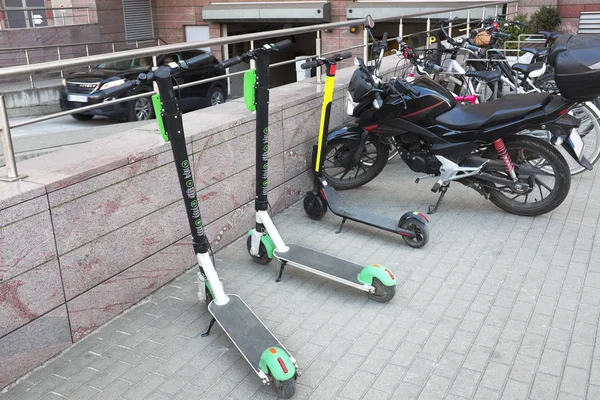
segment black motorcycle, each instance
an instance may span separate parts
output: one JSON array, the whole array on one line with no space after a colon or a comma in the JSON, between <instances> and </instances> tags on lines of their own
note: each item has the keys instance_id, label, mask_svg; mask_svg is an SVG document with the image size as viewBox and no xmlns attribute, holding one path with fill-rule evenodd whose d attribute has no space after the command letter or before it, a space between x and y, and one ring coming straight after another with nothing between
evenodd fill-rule
<instances>
[{"instance_id":1,"label":"black motorcycle","mask_svg":"<svg viewBox=\"0 0 600 400\"><path fill-rule=\"evenodd\" d=\"M569 43L567 34L548 56L555 63L557 85L577 86L577 99L568 99L563 96L540 93L507 95L495 101L474 105L457 104L452 94L433 80L423 77L417 78L410 84L401 78L393 78L383 83L377 73L382 57L372 66L366 66L362 60L357 60L358 66L349 83L348 114L356 117L356 123L342 126L329 132L325 149L324 176L334 188L345 189L359 186L374 178L386 164L390 144L396 147L411 170L438 178L431 191L440 193L437 205L430 207L430 214L436 211L451 182L456 181L472 188L504 210L517 215L534 216L552 211L564 201L570 188L571 179L568 165L559 151L546 141L517 133L524 130L540 128L550 130L555 138L562 139L565 150L582 165L591 168L588 161L581 155L583 145L576 129L580 122L567 112L580 101L600 96L600 71L593 68L600 64L600 48L581 49L593 41L578 42L575 36ZM387 48L386 42L373 43L374 52ZM587 83L581 86L578 79ZM564 71L574 71L570 75Z\"/></svg>"}]
</instances>

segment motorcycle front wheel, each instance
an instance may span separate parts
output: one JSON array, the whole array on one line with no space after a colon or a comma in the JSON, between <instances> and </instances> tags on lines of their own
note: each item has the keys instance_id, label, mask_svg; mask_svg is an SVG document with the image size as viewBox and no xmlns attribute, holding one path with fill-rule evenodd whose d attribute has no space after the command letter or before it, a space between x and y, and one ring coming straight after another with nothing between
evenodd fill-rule
<instances>
[{"instance_id":1,"label":"motorcycle front wheel","mask_svg":"<svg viewBox=\"0 0 600 400\"><path fill-rule=\"evenodd\" d=\"M504 139L505 146L516 169L517 176L520 183L526 183L529 187L528 189L518 190L514 188L497 184L487 188L491 201L500 208L510 213L525 216L535 216L544 214L557 208L564 200L568 194L571 182L569 167L563 156L554 146L543 140L525 135L519 135ZM541 173L531 176L519 176L519 167L522 165L539 168ZM499 159L499 155L492 144L484 154L484 158ZM495 175L506 179L510 179L508 174L504 172L500 173L496 172Z\"/></svg>"},{"instance_id":2,"label":"motorcycle front wheel","mask_svg":"<svg viewBox=\"0 0 600 400\"><path fill-rule=\"evenodd\" d=\"M358 140L346 138L340 138L334 139L327 143L324 148L325 154L324 161L322 168L323 175L328 183L338 190L343 190L355 188L363 185L369 182L377 176L383 169L388 161L389 151L389 147L374 136L368 136L365 144L359 156L358 162L355 161L360 144Z\"/></svg>"}]
</instances>

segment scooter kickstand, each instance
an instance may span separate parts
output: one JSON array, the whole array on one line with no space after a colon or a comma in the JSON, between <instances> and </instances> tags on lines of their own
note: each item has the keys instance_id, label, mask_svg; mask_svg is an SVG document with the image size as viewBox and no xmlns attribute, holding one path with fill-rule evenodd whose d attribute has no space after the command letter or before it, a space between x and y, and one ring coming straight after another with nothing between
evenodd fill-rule
<instances>
[{"instance_id":1,"label":"scooter kickstand","mask_svg":"<svg viewBox=\"0 0 600 400\"><path fill-rule=\"evenodd\" d=\"M344 225L346 221L346 218L343 218L341 224L339 228L335 233L337 234L341 233Z\"/></svg>"},{"instance_id":2,"label":"scooter kickstand","mask_svg":"<svg viewBox=\"0 0 600 400\"><path fill-rule=\"evenodd\" d=\"M435 205L430 205L429 208L428 214L431 215L436 213L438 208L440 205L448 189L449 185L450 184L443 184L439 189L441 193Z\"/></svg>"},{"instance_id":3,"label":"scooter kickstand","mask_svg":"<svg viewBox=\"0 0 600 400\"><path fill-rule=\"evenodd\" d=\"M214 317L212 318L207 331L206 332L201 334L201 337L205 337L209 336L211 330L213 326L216 321L216 320Z\"/></svg>"},{"instance_id":4,"label":"scooter kickstand","mask_svg":"<svg viewBox=\"0 0 600 400\"><path fill-rule=\"evenodd\" d=\"M276 278L276 282L280 282L281 280L282 275L286 264L286 261L281 261L281 265L279 274L277 280Z\"/></svg>"}]
</instances>

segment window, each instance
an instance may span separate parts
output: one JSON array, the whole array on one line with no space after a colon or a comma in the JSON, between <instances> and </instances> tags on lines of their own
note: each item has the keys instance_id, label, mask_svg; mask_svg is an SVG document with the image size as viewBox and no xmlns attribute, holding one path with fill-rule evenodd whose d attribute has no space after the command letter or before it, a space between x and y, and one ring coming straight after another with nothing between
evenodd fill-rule
<instances>
[{"instance_id":1,"label":"window","mask_svg":"<svg viewBox=\"0 0 600 400\"><path fill-rule=\"evenodd\" d=\"M14 29L36 27L43 26L47 26L46 10L21 10L25 8L45 8L44 0L5 0L6 10L6 18L8 21L8 28ZM10 10L14 8L14 12Z\"/></svg>"},{"instance_id":2,"label":"window","mask_svg":"<svg viewBox=\"0 0 600 400\"><path fill-rule=\"evenodd\" d=\"M126 36L126 40L131 41L152 39L154 36L152 12L151 0L123 0L123 5Z\"/></svg>"}]
</instances>

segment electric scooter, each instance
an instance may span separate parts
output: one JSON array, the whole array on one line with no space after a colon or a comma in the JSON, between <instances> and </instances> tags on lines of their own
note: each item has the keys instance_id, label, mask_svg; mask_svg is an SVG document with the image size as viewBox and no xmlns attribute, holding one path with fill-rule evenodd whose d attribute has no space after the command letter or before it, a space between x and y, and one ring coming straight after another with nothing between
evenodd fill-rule
<instances>
[{"instance_id":1,"label":"electric scooter","mask_svg":"<svg viewBox=\"0 0 600 400\"><path fill-rule=\"evenodd\" d=\"M339 229L336 233L340 233L347 219L401 235L406 244L414 248L419 248L425 246L429 239L429 233L427 225L428 219L422 214L418 212L407 212L398 220L370 212L345 203L333 186L329 185L323 175L322 168L326 155L323 149L326 133L328 132L334 88L334 84L337 67L336 63L352 56L350 52L328 58L319 58L301 65L301 69L310 69L326 65L326 77L318 143L313 149L313 154L315 178L315 185L313 190L307 193L304 199L304 210L311 219L320 220L326 213L328 208L336 215L342 217L342 222ZM386 49L387 32L379 46L385 45Z\"/></svg>"},{"instance_id":2,"label":"electric scooter","mask_svg":"<svg viewBox=\"0 0 600 400\"><path fill-rule=\"evenodd\" d=\"M249 233L247 248L254 261L265 265L275 257L281 262L277 281L280 281L286 265L290 265L366 292L370 298L379 302L386 302L392 299L395 294L396 277L386 268L377 264L371 264L366 267L318 252L296 244L285 244L268 213L268 143L269 57L271 51L288 47L292 43L288 40L274 45L266 45L261 48L255 49L223 62L221 68L227 68L242 62L256 61L256 68L246 72L244 76L244 97L247 108L251 111L256 111L256 195L255 199L256 225Z\"/></svg>"},{"instance_id":3,"label":"electric scooter","mask_svg":"<svg viewBox=\"0 0 600 400\"><path fill-rule=\"evenodd\" d=\"M165 140L170 141L192 237L193 247L199 264L198 283L199 289L198 296L200 300L205 300L212 317L208 330L201 337L207 337L215 322L219 324L264 384L272 384L280 397L289 398L295 394L295 381L298 375L296 361L240 297L236 295L226 295L215 269L211 255L209 242L205 234L186 146L181 112L173 87L172 78L189 67L207 63L214 59L211 53L206 53L185 61L171 63L147 74L140 74L137 81L130 81L118 88L126 91L140 84L140 81L156 81L159 93L152 98L161 134Z\"/></svg>"}]
</instances>

